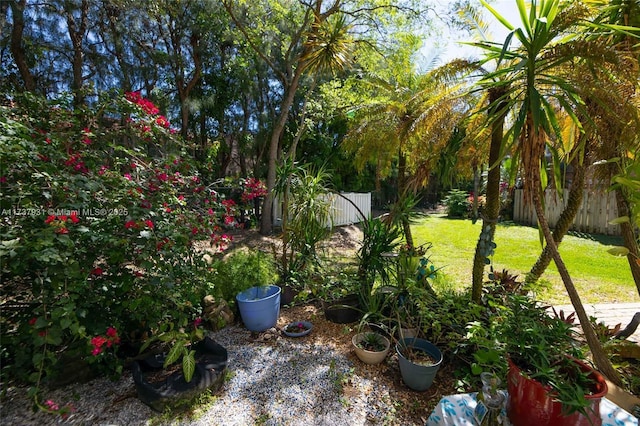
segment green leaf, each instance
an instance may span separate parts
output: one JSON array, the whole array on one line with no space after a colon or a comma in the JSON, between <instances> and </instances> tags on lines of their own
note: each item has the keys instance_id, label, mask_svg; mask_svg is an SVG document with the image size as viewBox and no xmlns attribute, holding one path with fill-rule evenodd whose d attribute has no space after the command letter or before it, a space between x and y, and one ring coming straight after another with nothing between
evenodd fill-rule
<instances>
[{"instance_id":1,"label":"green leaf","mask_svg":"<svg viewBox=\"0 0 640 426\"><path fill-rule=\"evenodd\" d=\"M60 321L60 326L62 330L69 328L72 322L71 319L67 318L62 318Z\"/></svg>"},{"instance_id":2,"label":"green leaf","mask_svg":"<svg viewBox=\"0 0 640 426\"><path fill-rule=\"evenodd\" d=\"M37 352L33 355L32 360L33 365L39 366L43 361L44 359L44 354L40 352Z\"/></svg>"},{"instance_id":3,"label":"green leaf","mask_svg":"<svg viewBox=\"0 0 640 426\"><path fill-rule=\"evenodd\" d=\"M607 250L607 252L615 256L625 256L629 254L629 250L625 247L619 246Z\"/></svg>"},{"instance_id":4,"label":"green leaf","mask_svg":"<svg viewBox=\"0 0 640 426\"><path fill-rule=\"evenodd\" d=\"M616 225L624 223L629 223L630 221L629 217L627 216L622 216L609 221L608 223L612 225Z\"/></svg>"},{"instance_id":5,"label":"green leaf","mask_svg":"<svg viewBox=\"0 0 640 426\"><path fill-rule=\"evenodd\" d=\"M192 378L195 371L195 351L191 350L186 353L183 358L183 371L185 378L185 382L190 382Z\"/></svg>"},{"instance_id":6,"label":"green leaf","mask_svg":"<svg viewBox=\"0 0 640 426\"><path fill-rule=\"evenodd\" d=\"M163 366L166 368L170 365L175 362L186 352L186 348L183 346L182 342L179 341L172 347L168 354Z\"/></svg>"}]
</instances>

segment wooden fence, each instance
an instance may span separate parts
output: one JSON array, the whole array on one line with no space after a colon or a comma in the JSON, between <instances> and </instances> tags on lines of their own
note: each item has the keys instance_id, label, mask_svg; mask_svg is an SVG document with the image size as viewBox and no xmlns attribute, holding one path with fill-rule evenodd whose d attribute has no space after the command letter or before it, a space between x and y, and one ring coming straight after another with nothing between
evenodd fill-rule
<instances>
[{"instance_id":1,"label":"wooden fence","mask_svg":"<svg viewBox=\"0 0 640 426\"><path fill-rule=\"evenodd\" d=\"M610 221L618 217L615 197L615 193L611 192L585 190L580 208L575 218L571 229L576 231L597 234L620 235L619 225L609 225ZM533 205L529 203L525 205L523 197L523 189L516 189L514 193L514 205L513 218L515 222L536 226L537 219ZM545 195L545 214L551 227L554 227L568 199L568 190L564 190L564 196L561 201L554 190L546 190Z\"/></svg>"},{"instance_id":2,"label":"wooden fence","mask_svg":"<svg viewBox=\"0 0 640 426\"><path fill-rule=\"evenodd\" d=\"M339 226L358 223L370 216L371 212L371 193L346 193L334 194L329 195L332 203L331 208L332 214L333 226ZM282 215L282 203L277 197L274 201L274 225L278 226L281 225ZM365 218L363 218L351 202L355 204L360 210L364 214ZM347 201L345 198L352 201Z\"/></svg>"}]
</instances>

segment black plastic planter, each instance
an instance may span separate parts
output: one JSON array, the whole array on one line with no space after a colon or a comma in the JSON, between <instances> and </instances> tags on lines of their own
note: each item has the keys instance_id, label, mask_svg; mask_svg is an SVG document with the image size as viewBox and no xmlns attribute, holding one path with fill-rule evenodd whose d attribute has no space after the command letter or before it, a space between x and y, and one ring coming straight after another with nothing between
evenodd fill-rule
<instances>
[{"instance_id":1,"label":"black plastic planter","mask_svg":"<svg viewBox=\"0 0 640 426\"><path fill-rule=\"evenodd\" d=\"M353 295L349 295L331 302L323 302L324 313L326 319L332 322L341 324L352 323L358 320L361 316L359 299L358 295L354 294Z\"/></svg>"},{"instance_id":2,"label":"black plastic planter","mask_svg":"<svg viewBox=\"0 0 640 426\"><path fill-rule=\"evenodd\" d=\"M148 382L149 374L163 370L164 355L152 356L141 361L132 363L132 374L139 399L155 411L162 412L167 406L172 407L191 400L196 396L208 389L215 391L221 387L224 380L224 373L226 369L228 355L226 349L208 337L194 345L196 362L195 372L190 382L186 382L181 369L173 373L160 382Z\"/></svg>"}]
</instances>

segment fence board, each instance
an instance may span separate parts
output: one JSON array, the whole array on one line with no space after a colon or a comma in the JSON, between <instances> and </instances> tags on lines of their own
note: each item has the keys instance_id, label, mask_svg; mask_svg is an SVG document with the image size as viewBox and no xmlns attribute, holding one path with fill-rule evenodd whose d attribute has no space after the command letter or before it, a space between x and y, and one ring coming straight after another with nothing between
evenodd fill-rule
<instances>
[{"instance_id":1,"label":"fence board","mask_svg":"<svg viewBox=\"0 0 640 426\"><path fill-rule=\"evenodd\" d=\"M358 223L370 216L371 212L371 193L356 193L351 192L340 194L344 197L334 194L330 194L331 204L331 211L333 226L339 226ZM274 200L274 209L273 211L274 225L278 226L281 225L282 215L282 202L276 197ZM357 207L361 210L365 217L363 218L355 207L343 197L347 198L357 205Z\"/></svg>"},{"instance_id":2,"label":"fence board","mask_svg":"<svg viewBox=\"0 0 640 426\"><path fill-rule=\"evenodd\" d=\"M590 191L584 190L582 203L572 225L571 229L580 232L613 235L620 235L619 225L612 225L608 223L617 217L617 211L614 192ZM513 217L515 222L536 226L538 221L532 204L524 205L523 189L516 189L514 193L514 200ZM557 195L555 190L546 190L545 195L545 214L551 227L555 226L568 200L568 190L564 190L564 196L562 201Z\"/></svg>"}]
</instances>

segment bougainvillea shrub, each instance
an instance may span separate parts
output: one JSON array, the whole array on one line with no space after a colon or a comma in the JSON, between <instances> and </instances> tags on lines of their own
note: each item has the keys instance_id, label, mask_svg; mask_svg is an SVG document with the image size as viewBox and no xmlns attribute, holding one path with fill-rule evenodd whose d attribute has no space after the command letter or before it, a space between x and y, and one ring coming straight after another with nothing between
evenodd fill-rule
<instances>
[{"instance_id":1,"label":"bougainvillea shrub","mask_svg":"<svg viewBox=\"0 0 640 426\"><path fill-rule=\"evenodd\" d=\"M99 364L113 372L121 372L122 356L105 356L138 345L158 323L192 321L197 315L202 297L212 290L206 277L212 272L203 255L202 246L214 255L224 250L230 239L224 233L224 223L232 223L233 211L221 195L206 186L182 144L166 119L151 102L136 92L123 95L106 95L90 107L75 110L67 99L48 101L28 95L15 97L0 106L0 221L0 253L2 281L2 373L10 372L37 384L56 375L63 360L76 358Z\"/></svg>"}]
</instances>

